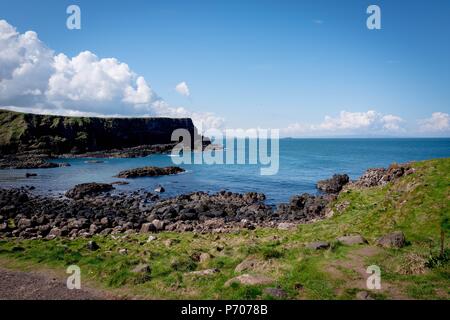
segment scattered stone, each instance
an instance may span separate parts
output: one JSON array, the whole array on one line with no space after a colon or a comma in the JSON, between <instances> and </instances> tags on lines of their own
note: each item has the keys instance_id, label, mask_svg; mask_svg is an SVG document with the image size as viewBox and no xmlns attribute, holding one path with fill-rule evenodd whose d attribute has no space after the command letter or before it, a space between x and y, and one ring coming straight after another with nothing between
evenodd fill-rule
<instances>
[{"instance_id":1,"label":"scattered stone","mask_svg":"<svg viewBox=\"0 0 450 320\"><path fill-rule=\"evenodd\" d=\"M134 267L131 271L132 273L145 274L150 273L151 271L150 265L141 263Z\"/></svg>"},{"instance_id":2,"label":"scattered stone","mask_svg":"<svg viewBox=\"0 0 450 320\"><path fill-rule=\"evenodd\" d=\"M273 283L273 279L263 275L256 275L245 274L238 276L231 279L225 282L225 287L227 287L234 283L238 283L244 285L267 285Z\"/></svg>"},{"instance_id":3,"label":"scattered stone","mask_svg":"<svg viewBox=\"0 0 450 320\"><path fill-rule=\"evenodd\" d=\"M246 271L254 269L254 268L258 263L259 262L255 259L253 258L250 258L246 259L236 266L235 270L233 270L237 273L240 273Z\"/></svg>"},{"instance_id":4,"label":"scattered stone","mask_svg":"<svg viewBox=\"0 0 450 320\"><path fill-rule=\"evenodd\" d=\"M204 252L199 255L199 261L200 263L204 263L210 260L211 259L211 255L208 253L207 253Z\"/></svg>"},{"instance_id":5,"label":"scattered stone","mask_svg":"<svg viewBox=\"0 0 450 320\"><path fill-rule=\"evenodd\" d=\"M152 235L151 234L147 240L147 243L149 243L153 241L157 240L157 237Z\"/></svg>"},{"instance_id":6,"label":"scattered stone","mask_svg":"<svg viewBox=\"0 0 450 320\"><path fill-rule=\"evenodd\" d=\"M165 222L157 219L156 219L151 222L151 223L154 227L156 231L160 231L164 230L165 226Z\"/></svg>"},{"instance_id":7,"label":"scattered stone","mask_svg":"<svg viewBox=\"0 0 450 320\"><path fill-rule=\"evenodd\" d=\"M401 248L405 246L406 245L406 241L405 236L402 231L397 231L385 235L381 237L377 240L377 244L380 246L388 248Z\"/></svg>"},{"instance_id":8,"label":"scattered stone","mask_svg":"<svg viewBox=\"0 0 450 320\"><path fill-rule=\"evenodd\" d=\"M153 223L146 223L142 224L142 225L140 229L140 233L144 233L155 232L156 230L156 229Z\"/></svg>"},{"instance_id":9,"label":"scattered stone","mask_svg":"<svg viewBox=\"0 0 450 320\"><path fill-rule=\"evenodd\" d=\"M188 275L201 276L206 276L214 274L219 272L219 270L215 268L211 269L209 269L197 271L193 271L188 273Z\"/></svg>"},{"instance_id":10,"label":"scattered stone","mask_svg":"<svg viewBox=\"0 0 450 320\"><path fill-rule=\"evenodd\" d=\"M367 291L359 291L356 295L356 299L359 300L374 300Z\"/></svg>"},{"instance_id":11,"label":"scattered stone","mask_svg":"<svg viewBox=\"0 0 450 320\"><path fill-rule=\"evenodd\" d=\"M99 249L100 248L98 244L94 241L89 241L87 245L87 248L91 251L95 251Z\"/></svg>"},{"instance_id":12,"label":"scattered stone","mask_svg":"<svg viewBox=\"0 0 450 320\"><path fill-rule=\"evenodd\" d=\"M324 180L322 180L317 182L317 188L322 191L326 193L336 194L340 192L345 185L350 181L349 176L346 174L334 174L332 178Z\"/></svg>"},{"instance_id":13,"label":"scattered stone","mask_svg":"<svg viewBox=\"0 0 450 320\"><path fill-rule=\"evenodd\" d=\"M128 250L125 248L119 249L119 254L123 255L127 255L128 254Z\"/></svg>"},{"instance_id":14,"label":"scattered stone","mask_svg":"<svg viewBox=\"0 0 450 320\"><path fill-rule=\"evenodd\" d=\"M68 198L76 199L75 200L86 198L85 197L98 195L99 193L106 192L113 190L114 188L111 184L99 183L83 183L85 184L80 184L75 186L75 187L65 193Z\"/></svg>"},{"instance_id":15,"label":"scattered stone","mask_svg":"<svg viewBox=\"0 0 450 320\"><path fill-rule=\"evenodd\" d=\"M275 298L281 299L285 299L287 296L287 294L283 289L279 288L265 288L263 292L266 294Z\"/></svg>"},{"instance_id":16,"label":"scattered stone","mask_svg":"<svg viewBox=\"0 0 450 320\"><path fill-rule=\"evenodd\" d=\"M291 230L296 228L297 226L297 224L293 223L283 222L278 224L278 229L281 230Z\"/></svg>"},{"instance_id":17,"label":"scattered stone","mask_svg":"<svg viewBox=\"0 0 450 320\"><path fill-rule=\"evenodd\" d=\"M318 241L316 242L309 243L305 246L309 249L315 250L328 249L330 247L330 243L322 241Z\"/></svg>"},{"instance_id":18,"label":"scattered stone","mask_svg":"<svg viewBox=\"0 0 450 320\"><path fill-rule=\"evenodd\" d=\"M341 243L345 245L366 244L368 243L367 240L360 235L352 235L348 236L343 236L336 239Z\"/></svg>"}]
</instances>

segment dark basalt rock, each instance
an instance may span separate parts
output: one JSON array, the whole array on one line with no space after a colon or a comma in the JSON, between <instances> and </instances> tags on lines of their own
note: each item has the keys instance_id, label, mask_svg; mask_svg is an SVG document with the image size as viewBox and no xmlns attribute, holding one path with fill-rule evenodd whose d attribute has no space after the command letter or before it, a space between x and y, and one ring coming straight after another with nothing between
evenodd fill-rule
<instances>
[{"instance_id":1,"label":"dark basalt rock","mask_svg":"<svg viewBox=\"0 0 450 320\"><path fill-rule=\"evenodd\" d=\"M336 194L340 192L345 185L350 181L349 176L346 174L334 174L332 178L324 180L319 181L317 184L317 188L322 191L326 193Z\"/></svg>"},{"instance_id":2,"label":"dark basalt rock","mask_svg":"<svg viewBox=\"0 0 450 320\"><path fill-rule=\"evenodd\" d=\"M116 177L121 178L128 178L149 177L153 177L167 175L171 175L181 173L185 171L185 170L179 167L172 166L170 167L154 167L150 166L148 167L138 168L134 169L126 170L119 173Z\"/></svg>"},{"instance_id":3,"label":"dark basalt rock","mask_svg":"<svg viewBox=\"0 0 450 320\"><path fill-rule=\"evenodd\" d=\"M113 190L114 188L111 184L99 183L84 183L86 184L81 184L77 185L73 188L65 193L68 198L77 199L82 199L88 196L93 196L103 192L107 192Z\"/></svg>"},{"instance_id":4,"label":"dark basalt rock","mask_svg":"<svg viewBox=\"0 0 450 320\"><path fill-rule=\"evenodd\" d=\"M386 169L384 168L376 168L368 169L358 180L353 183L354 186L361 187L372 187L385 185L389 182L393 181L403 176L411 174L415 172L415 170L411 165L407 163L408 164L393 164Z\"/></svg>"},{"instance_id":5,"label":"dark basalt rock","mask_svg":"<svg viewBox=\"0 0 450 320\"><path fill-rule=\"evenodd\" d=\"M397 231L385 235L381 237L377 240L377 244L380 246L390 248L401 248L405 246L406 245L406 241L405 236L402 231Z\"/></svg>"}]
</instances>

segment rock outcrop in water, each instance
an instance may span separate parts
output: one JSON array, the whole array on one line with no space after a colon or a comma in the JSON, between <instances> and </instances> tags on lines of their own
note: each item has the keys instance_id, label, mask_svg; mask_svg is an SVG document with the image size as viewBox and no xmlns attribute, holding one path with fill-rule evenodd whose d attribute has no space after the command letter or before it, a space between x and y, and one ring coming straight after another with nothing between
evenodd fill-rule
<instances>
[{"instance_id":1,"label":"rock outcrop in water","mask_svg":"<svg viewBox=\"0 0 450 320\"><path fill-rule=\"evenodd\" d=\"M252 192L241 194L224 191L214 194L195 192L161 200L159 195L143 191L137 191L130 193L105 193L112 190L112 185L91 183L77 186L66 194L73 199L56 198L37 195L25 189L0 189L0 237L43 238L49 239L62 236L77 237L87 237L97 234L104 234L130 232L158 232L164 230L182 232L186 231L203 232L229 232L242 228L253 229L257 227L276 227L280 229L292 229L298 224L328 218L330 211L336 209L337 214L344 210L332 205L338 194L315 195L305 194L293 196L288 204L281 204L274 210L272 206L265 204L265 194ZM415 171L410 164L394 165L387 169L376 169L376 176L373 169L368 170L359 180L347 184L344 188L365 188L369 186L379 186Z\"/></svg>"},{"instance_id":2,"label":"rock outcrop in water","mask_svg":"<svg viewBox=\"0 0 450 320\"><path fill-rule=\"evenodd\" d=\"M170 144L173 131L177 129L185 129L189 131L192 137L198 138L196 130L191 119L187 118L115 118L71 117L31 114L0 110L0 153L4 155L30 151L49 155L74 154L135 147L145 145Z\"/></svg>"},{"instance_id":3,"label":"rock outcrop in water","mask_svg":"<svg viewBox=\"0 0 450 320\"><path fill-rule=\"evenodd\" d=\"M154 177L166 175L172 175L180 173L185 172L185 170L179 167L174 166L166 167L159 167L149 166L147 167L138 168L121 171L116 177L121 178L127 178L150 177Z\"/></svg>"}]
</instances>

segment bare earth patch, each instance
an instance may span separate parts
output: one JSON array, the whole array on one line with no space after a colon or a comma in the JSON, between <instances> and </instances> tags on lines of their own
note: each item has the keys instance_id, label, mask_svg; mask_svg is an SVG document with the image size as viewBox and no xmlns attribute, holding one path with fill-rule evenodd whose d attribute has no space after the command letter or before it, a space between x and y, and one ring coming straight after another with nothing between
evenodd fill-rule
<instances>
[{"instance_id":1,"label":"bare earth patch","mask_svg":"<svg viewBox=\"0 0 450 320\"><path fill-rule=\"evenodd\" d=\"M13 271L0 267L0 300L97 300L114 299L114 296L89 288L83 288L79 290L71 290L67 289L65 279L38 272L33 272Z\"/></svg>"},{"instance_id":2,"label":"bare earth patch","mask_svg":"<svg viewBox=\"0 0 450 320\"><path fill-rule=\"evenodd\" d=\"M337 260L326 266L325 269L333 278L345 280L343 288L339 288L337 294L342 295L346 289L357 289L364 291L372 292L376 294L383 294L389 297L389 298L398 300L409 299L408 296L403 293L403 289L400 285L387 282L383 280L383 271L381 270L381 290L369 290L366 283L367 279L370 275L366 271L369 265L366 263L366 259L379 254L382 250L381 248L370 246L365 246L354 250L347 255L345 259Z\"/></svg>"}]
</instances>

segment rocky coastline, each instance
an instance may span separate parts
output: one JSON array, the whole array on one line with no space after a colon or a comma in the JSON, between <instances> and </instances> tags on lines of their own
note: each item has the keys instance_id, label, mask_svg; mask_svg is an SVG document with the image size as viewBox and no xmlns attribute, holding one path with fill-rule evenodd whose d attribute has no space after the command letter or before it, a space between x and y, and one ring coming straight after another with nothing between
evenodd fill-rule
<instances>
[{"instance_id":1,"label":"rocky coastline","mask_svg":"<svg viewBox=\"0 0 450 320\"><path fill-rule=\"evenodd\" d=\"M14 237L30 239L42 238L51 239L58 237L91 237L98 234L102 235L124 233L153 233L161 231L215 233L233 232L240 229L254 229L260 227L267 227L283 229L295 228L299 224L308 223L329 217L345 208L333 208L333 201L338 197L340 192L346 192L352 188L365 188L383 185L400 177L415 172L411 164L395 165L386 168L368 169L357 181L352 181L345 175L336 175L329 179L318 182L317 187L324 192L318 195L304 194L292 196L289 203L280 204L275 207L265 204L265 194L252 192L241 194L224 191L213 194L202 192L189 193L162 200L158 194L141 190L128 193L113 193L114 185L93 183L78 185L59 198L38 195L33 192L32 188L8 189L0 189L0 238L9 238Z\"/></svg>"}]
</instances>

